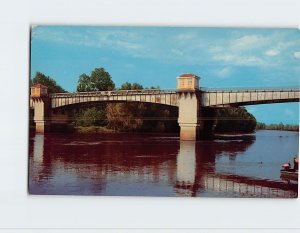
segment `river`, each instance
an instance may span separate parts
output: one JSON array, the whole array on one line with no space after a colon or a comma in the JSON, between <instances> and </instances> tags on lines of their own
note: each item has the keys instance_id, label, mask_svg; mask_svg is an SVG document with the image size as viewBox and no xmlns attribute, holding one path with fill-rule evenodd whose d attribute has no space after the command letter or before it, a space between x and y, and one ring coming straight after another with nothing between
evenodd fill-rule
<instances>
[{"instance_id":1,"label":"river","mask_svg":"<svg viewBox=\"0 0 300 233\"><path fill-rule=\"evenodd\" d=\"M299 149L299 136L298 132L260 130L256 132L254 136L249 138L224 140L220 139L193 142L189 141L180 141L178 135L170 134L126 133L82 134L30 134L29 139L29 175L28 188L30 194L81 195L126 196L186 196L209 197L265 197L292 198L297 197L298 193L297 183L285 181L280 178L281 165L285 162L292 162Z\"/></svg>"}]
</instances>

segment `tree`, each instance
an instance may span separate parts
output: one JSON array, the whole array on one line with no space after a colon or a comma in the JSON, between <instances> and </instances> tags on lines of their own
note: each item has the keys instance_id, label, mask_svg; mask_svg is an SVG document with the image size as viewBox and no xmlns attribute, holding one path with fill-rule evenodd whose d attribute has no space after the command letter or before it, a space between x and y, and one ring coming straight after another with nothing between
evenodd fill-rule
<instances>
[{"instance_id":1,"label":"tree","mask_svg":"<svg viewBox=\"0 0 300 233\"><path fill-rule=\"evenodd\" d=\"M132 83L132 84L128 82L126 82L122 84L120 88L120 90L139 90L144 89L142 85L137 83Z\"/></svg>"},{"instance_id":2,"label":"tree","mask_svg":"<svg viewBox=\"0 0 300 233\"><path fill-rule=\"evenodd\" d=\"M90 77L84 73L81 75L80 76L78 82L77 88L77 92L90 91L92 91L90 83Z\"/></svg>"},{"instance_id":3,"label":"tree","mask_svg":"<svg viewBox=\"0 0 300 233\"><path fill-rule=\"evenodd\" d=\"M81 110L79 113L75 114L75 125L78 126L104 126L106 123L106 114L104 110L98 109L96 107L92 107L84 110Z\"/></svg>"},{"instance_id":4,"label":"tree","mask_svg":"<svg viewBox=\"0 0 300 233\"><path fill-rule=\"evenodd\" d=\"M131 83L127 82L126 82L122 84L120 88L120 90L131 90Z\"/></svg>"},{"instance_id":5,"label":"tree","mask_svg":"<svg viewBox=\"0 0 300 233\"><path fill-rule=\"evenodd\" d=\"M30 85L39 84L37 83L44 85L48 87L48 93L61 93L66 92L61 86L57 84L55 80L44 74L40 72L36 72L35 76L30 83Z\"/></svg>"},{"instance_id":6,"label":"tree","mask_svg":"<svg viewBox=\"0 0 300 233\"><path fill-rule=\"evenodd\" d=\"M77 92L94 91L109 91L114 90L115 86L115 85L109 73L104 70L106 69L102 68L95 68L91 73L91 75L89 76L85 74L80 75L78 82L77 88Z\"/></svg>"},{"instance_id":7,"label":"tree","mask_svg":"<svg viewBox=\"0 0 300 233\"><path fill-rule=\"evenodd\" d=\"M131 90L139 90L143 89L143 86L140 84L136 83L132 83Z\"/></svg>"},{"instance_id":8,"label":"tree","mask_svg":"<svg viewBox=\"0 0 300 233\"><path fill-rule=\"evenodd\" d=\"M106 110L106 114L108 123L107 127L114 130L125 131L132 131L155 132L177 132L179 128L177 122L178 114L178 110L176 107L159 105L150 103L145 103L133 102L131 103L109 103Z\"/></svg>"},{"instance_id":9,"label":"tree","mask_svg":"<svg viewBox=\"0 0 300 233\"><path fill-rule=\"evenodd\" d=\"M299 131L299 125L295 125L283 124L282 122L278 124L272 124L268 125L264 123L258 122L256 128L258 130L262 129L265 130L280 130L295 131Z\"/></svg>"}]
</instances>

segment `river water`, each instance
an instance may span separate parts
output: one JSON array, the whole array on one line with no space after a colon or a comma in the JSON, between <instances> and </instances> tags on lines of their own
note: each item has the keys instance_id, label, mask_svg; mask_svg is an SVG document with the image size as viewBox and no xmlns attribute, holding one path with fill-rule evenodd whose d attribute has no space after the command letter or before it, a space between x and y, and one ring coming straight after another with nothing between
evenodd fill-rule
<instances>
[{"instance_id":1,"label":"river water","mask_svg":"<svg viewBox=\"0 0 300 233\"><path fill-rule=\"evenodd\" d=\"M217 139L210 141L180 141L178 135L171 134L127 133L118 133L89 135L81 134L34 134L29 136L29 178L28 185L30 194L84 195L125 196L188 196L211 197L273 197L286 198L297 197L298 193L297 182L280 179L281 164L288 161L292 163L293 157L298 154L299 142L299 132L275 131L260 130L256 132L254 136L249 138Z\"/></svg>"}]
</instances>

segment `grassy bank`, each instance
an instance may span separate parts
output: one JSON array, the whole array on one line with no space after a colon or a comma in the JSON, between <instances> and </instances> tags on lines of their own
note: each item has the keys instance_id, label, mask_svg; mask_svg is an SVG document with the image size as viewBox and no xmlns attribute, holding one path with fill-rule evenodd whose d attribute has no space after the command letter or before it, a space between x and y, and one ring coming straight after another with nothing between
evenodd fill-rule
<instances>
[{"instance_id":1,"label":"grassy bank","mask_svg":"<svg viewBox=\"0 0 300 233\"><path fill-rule=\"evenodd\" d=\"M105 133L116 132L113 130L109 129L105 127L97 126L87 126L85 127L79 126L75 127L74 128L74 132L79 133L85 134L92 133Z\"/></svg>"}]
</instances>

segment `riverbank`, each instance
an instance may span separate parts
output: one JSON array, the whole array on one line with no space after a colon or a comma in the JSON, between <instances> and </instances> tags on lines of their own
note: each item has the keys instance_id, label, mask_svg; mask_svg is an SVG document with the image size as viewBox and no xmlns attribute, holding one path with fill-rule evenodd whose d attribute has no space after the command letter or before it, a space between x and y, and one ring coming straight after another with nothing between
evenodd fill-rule
<instances>
[{"instance_id":1,"label":"riverbank","mask_svg":"<svg viewBox=\"0 0 300 233\"><path fill-rule=\"evenodd\" d=\"M107 127L97 126L86 126L84 127L80 126L76 126L78 127L74 127L74 131L75 133L86 134L103 133L108 133L117 132L111 129L105 128Z\"/></svg>"},{"instance_id":2,"label":"riverbank","mask_svg":"<svg viewBox=\"0 0 300 233\"><path fill-rule=\"evenodd\" d=\"M215 133L214 136L215 139L251 139L255 138L255 132L250 133L238 132L229 132L227 133Z\"/></svg>"}]
</instances>

